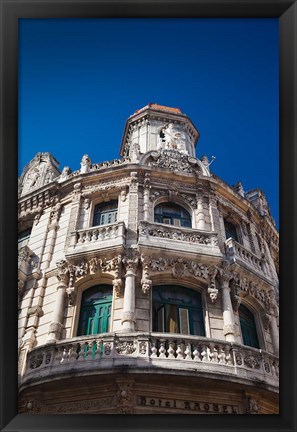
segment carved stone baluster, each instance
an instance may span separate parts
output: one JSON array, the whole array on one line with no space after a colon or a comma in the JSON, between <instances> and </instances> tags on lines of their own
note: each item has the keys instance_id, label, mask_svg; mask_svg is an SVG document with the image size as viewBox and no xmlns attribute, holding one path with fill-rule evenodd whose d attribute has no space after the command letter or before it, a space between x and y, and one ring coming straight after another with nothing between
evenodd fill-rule
<instances>
[{"instance_id":1,"label":"carved stone baluster","mask_svg":"<svg viewBox=\"0 0 297 432\"><path fill-rule=\"evenodd\" d=\"M156 341L151 341L151 357L153 358L157 357L157 354Z\"/></svg>"},{"instance_id":2,"label":"carved stone baluster","mask_svg":"<svg viewBox=\"0 0 297 432\"><path fill-rule=\"evenodd\" d=\"M209 350L207 346L208 345L203 345L202 348L201 354L202 358L202 362L208 362L210 361L209 356Z\"/></svg>"},{"instance_id":3,"label":"carved stone baluster","mask_svg":"<svg viewBox=\"0 0 297 432\"><path fill-rule=\"evenodd\" d=\"M226 361L226 355L222 346L219 347L219 352L218 356L219 364L224 364L228 363Z\"/></svg>"},{"instance_id":4,"label":"carved stone baluster","mask_svg":"<svg viewBox=\"0 0 297 432\"><path fill-rule=\"evenodd\" d=\"M97 236L98 230L93 230L92 234L91 241L96 241L97 240Z\"/></svg>"},{"instance_id":5,"label":"carved stone baluster","mask_svg":"<svg viewBox=\"0 0 297 432\"><path fill-rule=\"evenodd\" d=\"M184 352L183 345L182 341L177 341L177 348L176 352L177 356L177 359L181 360L184 359Z\"/></svg>"},{"instance_id":6,"label":"carved stone baluster","mask_svg":"<svg viewBox=\"0 0 297 432\"><path fill-rule=\"evenodd\" d=\"M78 235L79 237L77 243L83 243L84 241L84 233L83 232L79 232Z\"/></svg>"},{"instance_id":7,"label":"carved stone baluster","mask_svg":"<svg viewBox=\"0 0 297 432\"><path fill-rule=\"evenodd\" d=\"M200 356L199 349L198 345L195 345L193 353L194 357L194 361L202 362L201 361Z\"/></svg>"},{"instance_id":8,"label":"carved stone baluster","mask_svg":"<svg viewBox=\"0 0 297 432\"><path fill-rule=\"evenodd\" d=\"M192 360L191 344L189 343L187 343L186 346L185 353L184 351L185 356L185 360Z\"/></svg>"},{"instance_id":9,"label":"carved stone baluster","mask_svg":"<svg viewBox=\"0 0 297 432\"><path fill-rule=\"evenodd\" d=\"M161 358L166 358L166 354L164 353L166 353L165 342L164 340L160 340L159 356Z\"/></svg>"},{"instance_id":10,"label":"carved stone baluster","mask_svg":"<svg viewBox=\"0 0 297 432\"><path fill-rule=\"evenodd\" d=\"M63 347L62 359L61 359L60 363L66 363L68 359L68 351L67 347Z\"/></svg>"},{"instance_id":11,"label":"carved stone baluster","mask_svg":"<svg viewBox=\"0 0 297 432\"><path fill-rule=\"evenodd\" d=\"M168 355L168 358L173 358L174 360L175 356L174 343L173 341L169 341L169 347L167 351Z\"/></svg>"},{"instance_id":12,"label":"carved stone baluster","mask_svg":"<svg viewBox=\"0 0 297 432\"><path fill-rule=\"evenodd\" d=\"M214 344L210 344L210 353L209 358L210 356L210 361L213 363L218 363L218 352L216 346Z\"/></svg>"}]
</instances>

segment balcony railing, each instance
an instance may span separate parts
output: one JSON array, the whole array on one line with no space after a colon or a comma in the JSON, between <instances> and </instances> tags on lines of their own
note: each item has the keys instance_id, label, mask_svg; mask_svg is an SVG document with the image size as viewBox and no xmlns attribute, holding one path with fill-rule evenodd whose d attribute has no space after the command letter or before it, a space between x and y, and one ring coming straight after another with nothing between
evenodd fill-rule
<instances>
[{"instance_id":1,"label":"balcony railing","mask_svg":"<svg viewBox=\"0 0 297 432\"><path fill-rule=\"evenodd\" d=\"M163 243L165 248L169 248L192 252L200 251L207 254L209 253L214 254L219 253L218 242L218 235L213 232L209 232L195 229L169 225L158 223L152 223L144 221L139 222L139 243L149 246L157 245L161 248Z\"/></svg>"},{"instance_id":2,"label":"balcony railing","mask_svg":"<svg viewBox=\"0 0 297 432\"><path fill-rule=\"evenodd\" d=\"M126 230L124 222L116 222L116 223L99 226L92 227L75 231L72 234L72 238L69 247L67 251L67 255L95 250L119 246L124 246L125 242Z\"/></svg>"},{"instance_id":3,"label":"balcony railing","mask_svg":"<svg viewBox=\"0 0 297 432\"><path fill-rule=\"evenodd\" d=\"M242 245L237 242L232 238L226 239L225 245L226 253L227 257L230 262L237 262L246 266L251 270L269 279L271 278L268 270L267 265L264 260L263 260L247 249Z\"/></svg>"},{"instance_id":4,"label":"balcony railing","mask_svg":"<svg viewBox=\"0 0 297 432\"><path fill-rule=\"evenodd\" d=\"M28 379L31 383L33 379L49 379L70 373L94 373L99 370L103 372L114 367L125 365L135 368L158 368L174 370L192 373L207 374L213 373L229 379L259 380L277 389L278 385L279 367L278 357L264 351L234 343L197 336L187 336L158 333L146 333L120 334L111 333L102 335L78 337L59 342L53 345L48 344L36 348L29 352L27 358L26 370L21 382L25 384Z\"/></svg>"}]
</instances>

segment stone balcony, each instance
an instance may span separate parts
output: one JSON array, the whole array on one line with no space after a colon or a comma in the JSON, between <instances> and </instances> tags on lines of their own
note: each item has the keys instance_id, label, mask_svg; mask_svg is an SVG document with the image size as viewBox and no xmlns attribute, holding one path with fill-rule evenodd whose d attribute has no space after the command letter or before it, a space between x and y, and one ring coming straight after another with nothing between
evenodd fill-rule
<instances>
[{"instance_id":1,"label":"stone balcony","mask_svg":"<svg viewBox=\"0 0 297 432\"><path fill-rule=\"evenodd\" d=\"M72 232L70 245L67 250L65 255L68 257L73 257L80 254L89 253L100 250L117 249L125 248L126 232L125 222L115 222L117 223L108 224L100 226L96 226L85 229L77 230Z\"/></svg>"},{"instance_id":2,"label":"stone balcony","mask_svg":"<svg viewBox=\"0 0 297 432\"><path fill-rule=\"evenodd\" d=\"M198 253L214 256L222 256L218 246L218 235L215 233L191 228L187 228L157 223L152 223L144 221L139 222L139 245L149 247L163 248L167 250L172 250L181 252Z\"/></svg>"},{"instance_id":3,"label":"stone balcony","mask_svg":"<svg viewBox=\"0 0 297 432\"><path fill-rule=\"evenodd\" d=\"M266 262L237 242L232 238L230 238L225 241L225 247L227 258L231 263L236 263L236 262L254 273L258 276L263 277L271 281L271 276L269 272L268 266Z\"/></svg>"},{"instance_id":4,"label":"stone balcony","mask_svg":"<svg viewBox=\"0 0 297 432\"><path fill-rule=\"evenodd\" d=\"M277 357L264 351L234 343L204 337L162 333L135 333L130 334L116 333L111 333L92 336L82 336L69 339L53 344L49 344L37 347L28 353L24 375L20 379L20 387L24 387L31 382L43 382L75 376L98 374L110 374L119 368L128 367L141 373L196 375L211 378L244 383L257 382L268 387L274 392L278 392L279 361Z\"/></svg>"}]
</instances>

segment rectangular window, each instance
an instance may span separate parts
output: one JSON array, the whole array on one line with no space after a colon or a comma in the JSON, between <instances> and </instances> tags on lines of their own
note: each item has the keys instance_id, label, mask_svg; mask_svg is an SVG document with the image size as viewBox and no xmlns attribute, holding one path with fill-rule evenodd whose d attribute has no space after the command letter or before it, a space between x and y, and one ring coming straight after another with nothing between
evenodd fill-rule
<instances>
[{"instance_id":1,"label":"rectangular window","mask_svg":"<svg viewBox=\"0 0 297 432\"><path fill-rule=\"evenodd\" d=\"M21 248L25 246L29 243L30 238L32 229L32 227L29 228L23 231L18 234L18 248Z\"/></svg>"},{"instance_id":2,"label":"rectangular window","mask_svg":"<svg viewBox=\"0 0 297 432\"><path fill-rule=\"evenodd\" d=\"M163 223L166 224L171 224L171 219L169 218L163 218Z\"/></svg>"},{"instance_id":3,"label":"rectangular window","mask_svg":"<svg viewBox=\"0 0 297 432\"><path fill-rule=\"evenodd\" d=\"M181 220L179 219L175 219L174 217L173 221L173 225L176 226L181 226Z\"/></svg>"}]
</instances>

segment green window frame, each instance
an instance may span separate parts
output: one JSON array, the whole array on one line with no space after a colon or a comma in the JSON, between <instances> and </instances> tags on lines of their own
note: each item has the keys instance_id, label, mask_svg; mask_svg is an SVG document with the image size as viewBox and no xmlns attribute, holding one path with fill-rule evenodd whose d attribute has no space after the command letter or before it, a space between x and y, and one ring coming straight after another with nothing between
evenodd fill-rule
<instances>
[{"instance_id":1,"label":"green window frame","mask_svg":"<svg viewBox=\"0 0 297 432\"><path fill-rule=\"evenodd\" d=\"M191 228L192 226L191 216L190 216L189 212L182 207L174 203L170 202L164 202L166 203L161 203L156 206L154 210L154 221L158 223L162 223L177 226L187 227Z\"/></svg>"},{"instance_id":2,"label":"green window frame","mask_svg":"<svg viewBox=\"0 0 297 432\"><path fill-rule=\"evenodd\" d=\"M93 226L96 226L108 224L117 222L118 210L118 200L114 200L106 203L100 203L96 205L95 204L93 219Z\"/></svg>"},{"instance_id":3,"label":"green window frame","mask_svg":"<svg viewBox=\"0 0 297 432\"><path fill-rule=\"evenodd\" d=\"M239 311L240 325L241 329L243 344L247 346L253 347L259 349L260 347L255 320L254 315L246 306L240 304Z\"/></svg>"},{"instance_id":4,"label":"green window frame","mask_svg":"<svg viewBox=\"0 0 297 432\"><path fill-rule=\"evenodd\" d=\"M108 285L96 285L83 292L81 304L77 336L98 334L110 332L111 324L112 298L112 286Z\"/></svg>"},{"instance_id":5,"label":"green window frame","mask_svg":"<svg viewBox=\"0 0 297 432\"><path fill-rule=\"evenodd\" d=\"M153 332L172 333L190 335L205 336L205 331L203 310L201 293L181 286L171 285L162 285L153 288Z\"/></svg>"}]
</instances>

